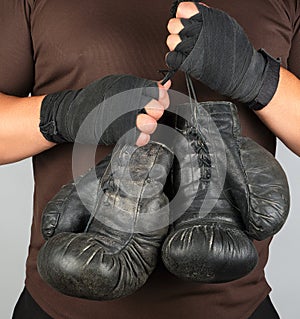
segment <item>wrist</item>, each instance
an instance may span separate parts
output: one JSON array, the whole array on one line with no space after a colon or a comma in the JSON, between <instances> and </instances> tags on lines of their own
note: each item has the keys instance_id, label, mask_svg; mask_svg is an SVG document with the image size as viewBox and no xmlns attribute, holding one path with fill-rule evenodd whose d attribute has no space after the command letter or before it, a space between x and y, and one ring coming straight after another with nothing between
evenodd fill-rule
<instances>
[{"instance_id":1,"label":"wrist","mask_svg":"<svg viewBox=\"0 0 300 319\"><path fill-rule=\"evenodd\" d=\"M251 101L246 103L249 108L253 110L260 110L266 106L270 102L274 95L276 91L279 82L280 64L280 60L274 58L270 55L263 49L261 49L257 52L262 55L265 60L265 67L263 71L263 78L262 83L257 96Z\"/></svg>"},{"instance_id":2,"label":"wrist","mask_svg":"<svg viewBox=\"0 0 300 319\"><path fill-rule=\"evenodd\" d=\"M68 115L68 107L71 103L74 97L75 91L68 90L51 94L45 96L41 103L40 116L40 122L39 127L41 132L45 139L51 142L57 143L74 142L70 136L68 128L66 119Z\"/></svg>"}]
</instances>

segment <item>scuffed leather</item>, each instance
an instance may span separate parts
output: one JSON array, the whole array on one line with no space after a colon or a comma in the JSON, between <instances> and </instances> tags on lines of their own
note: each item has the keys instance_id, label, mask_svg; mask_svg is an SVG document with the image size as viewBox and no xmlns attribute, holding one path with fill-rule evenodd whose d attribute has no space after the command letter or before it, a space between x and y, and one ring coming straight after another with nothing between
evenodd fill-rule
<instances>
[{"instance_id":1,"label":"scuffed leather","mask_svg":"<svg viewBox=\"0 0 300 319\"><path fill-rule=\"evenodd\" d=\"M168 200L162 191L173 160L173 154L162 144L152 142L141 148L125 145L114 153L112 159L108 157L98 165L96 169L99 179L91 183L91 171L74 183L63 187L59 193L50 201L43 214L43 234L47 240L38 255L38 270L42 278L55 289L67 295L96 300L109 300L126 296L133 293L144 284L155 267L162 242L168 230L168 223L162 223L162 218L168 217ZM84 210L74 187L76 183L82 188L86 187L83 196L90 194L90 201ZM88 220L87 217L89 210L93 213ZM53 224L49 216L56 216Z\"/></svg>"},{"instance_id":2,"label":"scuffed leather","mask_svg":"<svg viewBox=\"0 0 300 319\"><path fill-rule=\"evenodd\" d=\"M99 181L95 180L93 169L90 169L88 172L68 184L63 186L60 190L48 203L42 214L42 232L43 236L46 240L55 235L62 232L73 232L75 233L84 232L87 224L91 216L91 212L94 211L97 201L97 194L99 185ZM101 179L111 160L111 154L107 156L99 163L95 167L95 171L98 178ZM80 196L79 195L77 190L79 190Z\"/></svg>"},{"instance_id":3,"label":"scuffed leather","mask_svg":"<svg viewBox=\"0 0 300 319\"><path fill-rule=\"evenodd\" d=\"M227 161L227 176L225 185L227 190L228 196L232 196L235 205L239 210L245 225L245 231L251 237L258 240L262 240L274 235L282 228L288 216L290 203L290 199L288 182L284 171L273 155L261 146L249 138L241 136L240 127L236 106L229 102L202 103L201 105L210 115L219 129L221 135L225 146Z\"/></svg>"},{"instance_id":4,"label":"scuffed leather","mask_svg":"<svg viewBox=\"0 0 300 319\"><path fill-rule=\"evenodd\" d=\"M182 156L179 164L174 163L173 170L173 186L181 192L183 204L190 196L194 196L193 202L183 215L174 222L167 237L164 242L162 249L162 259L167 269L176 276L183 279L209 283L219 283L234 280L245 276L256 266L258 258L256 250L252 242L244 232L244 226L240 214L232 203L232 199L226 196L220 183L218 170L223 169L217 166L219 160L217 157L224 149L223 143L217 141L218 137L211 128L209 114L203 111L201 104L197 118L200 130L198 131L188 123L178 117L177 128L188 140L190 147L194 152L189 152L179 140L176 147ZM215 205L210 205L210 201L215 201ZM194 169L191 175L191 165ZM189 107L187 104L182 107Z\"/></svg>"},{"instance_id":5,"label":"scuffed leather","mask_svg":"<svg viewBox=\"0 0 300 319\"><path fill-rule=\"evenodd\" d=\"M174 174L173 179L174 187L182 191L182 202L186 201L197 187L196 196L192 204L185 212L172 226L168 235L163 244L162 253L163 262L170 272L181 278L203 282L214 283L225 282L239 278L249 273L255 266L257 262L257 253L250 238L261 240L273 235L280 230L287 218L289 209L289 188L285 174L279 163L269 152L249 138L241 136L237 110L233 103L222 102L214 102L198 103L198 109L197 124L201 131L197 131L188 124L184 126L177 125L177 129L185 135L195 149L198 156L198 171L195 175L188 174L190 167L197 164L186 150L181 153L186 154L179 167L173 169ZM225 173L224 183L219 184L218 177ZM220 135L216 134L209 119L213 121ZM207 200L216 200L215 205L207 206ZM217 158L224 152L225 158L224 163ZM181 180L177 177L183 172ZM177 148L184 148L179 143ZM213 209L205 210L206 206ZM222 185L222 192L218 191Z\"/></svg>"}]
</instances>

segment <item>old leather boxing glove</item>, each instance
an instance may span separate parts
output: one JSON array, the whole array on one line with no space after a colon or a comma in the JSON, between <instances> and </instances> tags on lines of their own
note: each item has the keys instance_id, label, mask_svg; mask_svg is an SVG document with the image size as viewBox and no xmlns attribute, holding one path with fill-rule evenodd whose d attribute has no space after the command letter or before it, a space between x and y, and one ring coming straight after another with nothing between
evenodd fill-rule
<instances>
[{"instance_id":1,"label":"old leather boxing glove","mask_svg":"<svg viewBox=\"0 0 300 319\"><path fill-rule=\"evenodd\" d=\"M246 233L251 237L258 240L262 240L275 234L282 228L288 216L290 203L289 188L285 173L278 162L271 153L258 144L250 138L241 136L240 127L236 106L229 102L216 102L212 103L202 104L206 111L211 114L212 119L218 128L225 146L227 162L227 177L225 182L226 194L232 197L235 205L240 212L244 222Z\"/></svg>"},{"instance_id":2,"label":"old leather boxing glove","mask_svg":"<svg viewBox=\"0 0 300 319\"><path fill-rule=\"evenodd\" d=\"M257 252L252 242L244 232L244 226L239 212L232 203L231 198L225 196L223 184L226 173L222 155L224 155L224 146L220 140L220 136L212 124L209 114L202 109L198 109L197 128L178 116L176 129L182 133L186 140L180 139L176 141L174 153L180 156L177 163L175 160L172 171L173 185L181 194L176 209L178 211L186 209L179 204L184 203L193 197L193 201L186 211L174 222L167 237L164 242L162 249L162 259L167 269L179 278L209 283L217 283L231 281L246 275L257 265ZM189 105L184 105L179 108L187 108Z\"/></svg>"},{"instance_id":3,"label":"old leather boxing glove","mask_svg":"<svg viewBox=\"0 0 300 319\"><path fill-rule=\"evenodd\" d=\"M174 182L182 169L186 171L179 187L183 189L183 202L195 188L196 177L200 176L196 195L192 204L186 211L173 225L171 231L163 244L162 255L165 265L172 273L181 278L190 279L205 282L223 282L235 279L247 274L255 266L257 259L255 248L244 233L253 238L261 240L278 232L287 218L289 207L289 190L285 174L279 164L270 153L249 138L241 136L236 107L231 102L208 102L199 104L199 114L198 118L200 131L189 127L184 131L187 136L191 134L195 139L193 143L199 162L200 173L195 176L186 173L190 165L196 166L196 161L191 161L192 156L185 150L186 160L181 162L181 166L173 178ZM225 169L225 178L220 182L219 178ZM226 160L221 159L223 153ZM216 128L220 135L216 134Z\"/></svg>"},{"instance_id":4,"label":"old leather boxing glove","mask_svg":"<svg viewBox=\"0 0 300 319\"><path fill-rule=\"evenodd\" d=\"M38 256L38 269L41 277L53 287L63 293L72 296L98 300L108 300L122 297L133 293L143 285L155 267L162 241L166 234L168 227L168 200L162 191L173 160L173 155L163 144L151 142L145 146L138 148L134 146L125 145L119 148L112 156L107 158L96 167L96 173L100 180L92 178L92 170L73 183L63 187L59 193L50 201L43 213L42 227L44 236L47 241L41 249Z\"/></svg>"}]
</instances>

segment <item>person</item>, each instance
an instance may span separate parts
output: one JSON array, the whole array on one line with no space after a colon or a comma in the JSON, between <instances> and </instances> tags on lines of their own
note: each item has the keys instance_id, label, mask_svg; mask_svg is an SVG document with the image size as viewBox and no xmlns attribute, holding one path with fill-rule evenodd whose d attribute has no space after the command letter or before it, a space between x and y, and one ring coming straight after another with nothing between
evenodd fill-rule
<instances>
[{"instance_id":1,"label":"person","mask_svg":"<svg viewBox=\"0 0 300 319\"><path fill-rule=\"evenodd\" d=\"M45 95L67 89L78 89L108 74L130 73L145 78L158 80L157 70L164 66L165 40L168 34L165 26L169 16L170 1L144 1L130 0L117 4L106 1L71 2L54 0L50 2L45 0L7 1L1 0L0 38L1 43L0 60L0 116L1 120L0 137L1 164L10 163L32 156L35 181L34 214L29 254L27 260L25 288L15 308L13 318L70 318L74 319L89 318L163 318L167 316L178 318L186 317L193 318L278 318L277 314L267 297L271 289L264 276L271 238L255 244L259 254L259 264L249 275L239 280L224 284L197 284L176 279L160 263L144 287L131 296L113 301L97 302L68 297L53 290L39 277L36 267L36 258L43 241L40 231L41 213L46 204L57 192L61 186L72 179L71 163L72 159L72 143L56 145L46 140L39 130L40 107ZM249 2L208 0L207 5L224 10L236 19L243 27L256 48L264 47L273 57L281 57L280 79L275 95L268 105L255 113L237 102L243 134L249 136L274 154L275 150L275 135L297 154L300 154L298 123L299 119L298 103L300 92L300 83L296 76L300 75L299 55L300 51L299 31L300 19L300 8L296 0L256 1ZM150 105L148 114L140 114L136 124L142 133L139 145L146 143L167 103L166 95L162 94L156 105L160 112L152 117ZM225 98L196 81L195 86L199 100L217 100ZM180 40L177 36L181 27L177 19L169 23L170 36L167 41L170 50L174 50ZM192 3L181 3L176 18L187 18L198 12ZM177 72L172 82L175 90L186 92L183 73ZM97 153L97 160L101 160L112 148L101 146Z\"/></svg>"}]
</instances>

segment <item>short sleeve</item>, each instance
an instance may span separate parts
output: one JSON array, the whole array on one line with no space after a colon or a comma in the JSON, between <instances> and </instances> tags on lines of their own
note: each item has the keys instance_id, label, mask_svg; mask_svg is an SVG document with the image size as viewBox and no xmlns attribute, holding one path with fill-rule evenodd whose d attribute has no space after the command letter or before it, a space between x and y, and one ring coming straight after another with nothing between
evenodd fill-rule
<instances>
[{"instance_id":1,"label":"short sleeve","mask_svg":"<svg viewBox=\"0 0 300 319\"><path fill-rule=\"evenodd\" d=\"M0 0L0 92L16 96L26 96L30 93L33 86L34 76L34 68L30 30L30 19L31 5L28 1L22 0Z\"/></svg>"},{"instance_id":2,"label":"short sleeve","mask_svg":"<svg viewBox=\"0 0 300 319\"><path fill-rule=\"evenodd\" d=\"M288 61L288 69L295 75L299 78L300 78L300 2L297 0L296 3L296 12L294 21L293 26L293 36Z\"/></svg>"}]
</instances>

